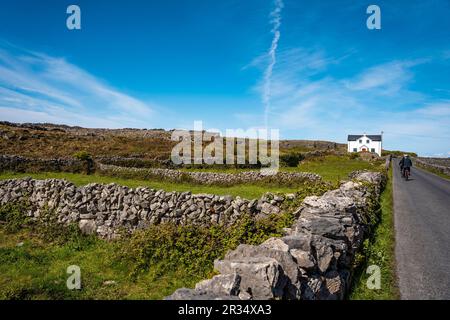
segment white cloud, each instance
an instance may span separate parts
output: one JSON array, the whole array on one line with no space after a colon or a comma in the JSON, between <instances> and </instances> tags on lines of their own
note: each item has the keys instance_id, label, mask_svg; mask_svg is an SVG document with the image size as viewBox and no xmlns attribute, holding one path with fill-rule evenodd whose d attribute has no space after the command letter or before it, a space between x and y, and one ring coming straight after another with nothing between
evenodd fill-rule
<instances>
[{"instance_id":1,"label":"white cloud","mask_svg":"<svg viewBox=\"0 0 450 320\"><path fill-rule=\"evenodd\" d=\"M411 72L409 71L407 63L395 61L370 68L357 76L356 78L344 82L349 89L354 90L369 90L379 88L383 89L387 93L396 92L402 88L404 84L410 80L413 76Z\"/></svg>"},{"instance_id":2,"label":"white cloud","mask_svg":"<svg viewBox=\"0 0 450 320\"><path fill-rule=\"evenodd\" d=\"M18 49L11 46L0 48L0 119L21 122L25 121L36 122L52 122L93 127L147 127L151 126L155 113L156 106L129 95L116 89L84 70L68 62L64 59Z\"/></svg>"}]
</instances>

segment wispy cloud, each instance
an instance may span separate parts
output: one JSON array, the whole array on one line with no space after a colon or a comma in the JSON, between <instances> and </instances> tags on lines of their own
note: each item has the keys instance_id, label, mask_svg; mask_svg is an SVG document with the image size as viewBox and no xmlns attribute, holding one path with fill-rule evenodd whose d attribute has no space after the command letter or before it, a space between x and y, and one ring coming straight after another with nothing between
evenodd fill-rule
<instances>
[{"instance_id":1,"label":"wispy cloud","mask_svg":"<svg viewBox=\"0 0 450 320\"><path fill-rule=\"evenodd\" d=\"M270 13L271 19L273 37L270 49L268 53L270 60L268 65L264 73L264 83L263 96L262 98L264 106L264 118L265 126L268 127L268 118L271 106L271 84L273 69L276 63L276 53L280 36L281 16L281 12L284 6L283 1L281 0L274 0L275 9Z\"/></svg>"},{"instance_id":2,"label":"wispy cloud","mask_svg":"<svg viewBox=\"0 0 450 320\"><path fill-rule=\"evenodd\" d=\"M413 74L409 68L424 62L422 59L417 61L393 61L372 67L359 74L353 79L344 82L348 89L355 90L366 90L381 89L386 94L391 94L397 92L409 81L413 78Z\"/></svg>"},{"instance_id":3,"label":"wispy cloud","mask_svg":"<svg viewBox=\"0 0 450 320\"><path fill-rule=\"evenodd\" d=\"M88 72L61 58L16 48L2 43L0 50L0 118L13 121L43 121L99 127L123 127L127 126L144 127L151 126L151 122L155 114L155 106L125 93L107 84Z\"/></svg>"},{"instance_id":4,"label":"wispy cloud","mask_svg":"<svg viewBox=\"0 0 450 320\"><path fill-rule=\"evenodd\" d=\"M427 105L424 107L415 111L419 114L421 114L427 116L449 117L450 117L450 101L443 101L441 102L435 103Z\"/></svg>"},{"instance_id":5,"label":"wispy cloud","mask_svg":"<svg viewBox=\"0 0 450 320\"><path fill-rule=\"evenodd\" d=\"M277 66L271 77L271 108L268 113L271 127L281 129L284 136L301 136L308 139L324 139L344 142L346 134L362 132L386 132L386 147L417 151L422 154L432 145L441 150L443 145L449 147L446 137L450 136L450 101L432 98L421 92L412 90L410 86L415 77L415 67L430 62L425 59L398 60L372 65L362 69L356 69L354 73L346 71L344 76L338 77L329 72L329 68L348 68L348 63L344 66L339 65L350 55L339 57L330 57L321 49L290 48L279 52ZM253 119L249 114L245 116L241 114L238 119ZM260 84L256 89L265 92Z\"/></svg>"}]
</instances>

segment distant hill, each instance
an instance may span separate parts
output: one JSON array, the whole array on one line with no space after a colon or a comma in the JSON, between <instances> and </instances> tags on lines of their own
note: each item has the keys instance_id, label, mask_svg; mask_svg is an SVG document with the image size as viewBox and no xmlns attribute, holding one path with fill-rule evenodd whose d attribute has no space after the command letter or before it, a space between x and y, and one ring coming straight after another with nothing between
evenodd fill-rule
<instances>
[{"instance_id":1,"label":"distant hill","mask_svg":"<svg viewBox=\"0 0 450 320\"><path fill-rule=\"evenodd\" d=\"M280 140L280 149L283 150L287 149L290 150L295 150L300 152L305 151L328 150L334 150L344 152L347 150L347 145L345 144L327 141L313 140Z\"/></svg>"},{"instance_id":2,"label":"distant hill","mask_svg":"<svg viewBox=\"0 0 450 320\"><path fill-rule=\"evenodd\" d=\"M0 153L30 157L45 158L66 158L81 150L84 150L96 157L127 157L162 160L169 159L172 148L176 143L170 139L172 131L161 129L135 129L131 128L115 129L105 129L87 128L47 123L13 123L2 121L0 125ZM280 152L306 152L332 150L345 152L347 145L326 141L294 140L280 140Z\"/></svg>"}]
</instances>

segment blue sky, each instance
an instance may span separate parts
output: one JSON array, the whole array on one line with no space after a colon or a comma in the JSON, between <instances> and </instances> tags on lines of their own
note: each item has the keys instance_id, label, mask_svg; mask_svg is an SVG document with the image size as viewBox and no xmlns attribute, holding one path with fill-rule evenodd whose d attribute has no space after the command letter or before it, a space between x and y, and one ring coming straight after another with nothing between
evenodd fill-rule
<instances>
[{"instance_id":1,"label":"blue sky","mask_svg":"<svg viewBox=\"0 0 450 320\"><path fill-rule=\"evenodd\" d=\"M450 156L450 2L446 0L422 1L373 1L337 0L330 1L270 0L212 1L208 0L122 1L35 1L16 0L0 2L0 119L18 122L51 122L93 127L192 128L194 120L203 120L205 128L225 129L270 127L280 129L281 138L298 139L319 139L345 142L347 134L385 132L384 148L411 150L430 156ZM71 4L79 4L82 14L82 30L70 31L66 28L66 7ZM382 30L368 30L366 26L366 9L372 3L381 7Z\"/></svg>"}]
</instances>

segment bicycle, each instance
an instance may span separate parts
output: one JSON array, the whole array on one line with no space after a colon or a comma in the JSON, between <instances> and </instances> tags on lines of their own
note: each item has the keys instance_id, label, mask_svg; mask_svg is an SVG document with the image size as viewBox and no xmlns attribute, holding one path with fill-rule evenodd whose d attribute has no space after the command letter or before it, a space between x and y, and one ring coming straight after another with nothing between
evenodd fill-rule
<instances>
[{"instance_id":1,"label":"bicycle","mask_svg":"<svg viewBox=\"0 0 450 320\"><path fill-rule=\"evenodd\" d=\"M409 166L408 168L404 168L403 170L403 174L402 174L406 181L408 181L411 174Z\"/></svg>"}]
</instances>

